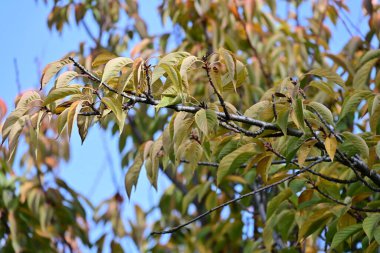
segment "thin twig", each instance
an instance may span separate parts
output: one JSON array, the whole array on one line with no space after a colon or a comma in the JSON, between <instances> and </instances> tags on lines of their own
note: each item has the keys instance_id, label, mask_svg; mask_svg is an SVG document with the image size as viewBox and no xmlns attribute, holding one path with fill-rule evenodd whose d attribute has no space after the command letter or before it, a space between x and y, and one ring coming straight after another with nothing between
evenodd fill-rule
<instances>
[{"instance_id":1,"label":"thin twig","mask_svg":"<svg viewBox=\"0 0 380 253\"><path fill-rule=\"evenodd\" d=\"M80 23L82 23L85 30L89 36L95 43L97 45L98 45L98 41L93 34L87 24L83 19L82 22Z\"/></svg>"},{"instance_id":2,"label":"thin twig","mask_svg":"<svg viewBox=\"0 0 380 253\"><path fill-rule=\"evenodd\" d=\"M230 115L228 111L227 107L224 100L222 96L216 88L212 80L210 73L210 65L207 58L209 57L207 55L203 57L203 62L204 64L203 69L205 69L210 86L212 87L215 93L216 94L221 105L225 114L225 119L228 120L230 119Z\"/></svg>"},{"instance_id":3,"label":"thin twig","mask_svg":"<svg viewBox=\"0 0 380 253\"><path fill-rule=\"evenodd\" d=\"M376 212L376 213L380 212L380 209L376 208L375 209L367 208L362 208L350 205L340 201L334 198L320 190L318 186L316 186L314 182L309 182L313 185L313 189L315 189L319 193L326 198L327 198L340 205L347 206L351 209L356 211L365 212Z\"/></svg>"},{"instance_id":4,"label":"thin twig","mask_svg":"<svg viewBox=\"0 0 380 253\"><path fill-rule=\"evenodd\" d=\"M275 96L276 95L272 94L272 107L275 121L276 119L276 122L278 117L277 113L275 101Z\"/></svg>"},{"instance_id":5,"label":"thin twig","mask_svg":"<svg viewBox=\"0 0 380 253\"><path fill-rule=\"evenodd\" d=\"M20 80L19 71L18 65L17 58L14 58L14 65L15 71L16 83L18 94L21 94L21 84Z\"/></svg>"},{"instance_id":6,"label":"thin twig","mask_svg":"<svg viewBox=\"0 0 380 253\"><path fill-rule=\"evenodd\" d=\"M147 85L148 88L147 97L148 98L150 99L153 98L152 94L152 90L150 78L149 70L151 66L152 65L147 65L145 62L144 65L143 65L145 73Z\"/></svg>"},{"instance_id":7,"label":"thin twig","mask_svg":"<svg viewBox=\"0 0 380 253\"><path fill-rule=\"evenodd\" d=\"M288 181L307 171L308 168L310 168L323 161L323 159L319 159L308 166L298 171L293 174L278 181L269 185L264 186L258 189L242 195L238 197L228 201L209 210L205 212L191 220L175 227L167 230L161 231L151 232L150 236L166 234L173 233L188 225L193 223L214 212L222 208L231 204L239 201L245 198L271 188L280 184Z\"/></svg>"},{"instance_id":8,"label":"thin twig","mask_svg":"<svg viewBox=\"0 0 380 253\"><path fill-rule=\"evenodd\" d=\"M324 162L331 162L331 159L327 157L323 157L319 156L317 157L310 157L306 158L305 162L312 162L316 161L320 159L323 159ZM197 166L202 166L215 167L215 168L219 167L219 163L215 162L211 162L201 161L197 163L199 165ZM271 163L273 165L285 164L289 162L285 159L281 159L283 160L276 160ZM191 162L185 159L183 159L179 161L182 163L189 163ZM248 165L247 164L244 164L240 165L240 168L244 168ZM291 164L292 162L296 162L299 160L296 158L291 160ZM254 164L253 167L257 166L257 164Z\"/></svg>"},{"instance_id":9,"label":"thin twig","mask_svg":"<svg viewBox=\"0 0 380 253\"><path fill-rule=\"evenodd\" d=\"M265 68L264 62L262 60L255 46L250 39L247 39L247 41L254 54L255 58L256 58L259 65L259 67L263 75L267 86L269 87L271 86L273 82L272 78L270 74ZM247 29L247 24L243 19L239 13L236 17L243 27L247 38L249 38L248 32ZM236 2L236 0L234 0L236 7L238 6Z\"/></svg>"}]
</instances>

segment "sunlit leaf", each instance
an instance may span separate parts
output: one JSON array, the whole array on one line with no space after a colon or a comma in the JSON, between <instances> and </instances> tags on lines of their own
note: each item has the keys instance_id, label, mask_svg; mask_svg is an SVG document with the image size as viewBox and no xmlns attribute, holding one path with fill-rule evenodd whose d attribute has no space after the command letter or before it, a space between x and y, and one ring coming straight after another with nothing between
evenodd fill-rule
<instances>
[{"instance_id":1,"label":"sunlit leaf","mask_svg":"<svg viewBox=\"0 0 380 253\"><path fill-rule=\"evenodd\" d=\"M133 62L130 58L122 57L117 57L107 62L107 63L105 66L101 81L102 82L107 82L111 79L118 76L120 72L123 67L128 66L133 64Z\"/></svg>"},{"instance_id":2,"label":"sunlit leaf","mask_svg":"<svg viewBox=\"0 0 380 253\"><path fill-rule=\"evenodd\" d=\"M189 56L185 58L184 58L181 64L180 71L180 75L185 86L186 87L188 87L189 86L187 73L190 68L198 59L197 57L193 56Z\"/></svg>"},{"instance_id":3,"label":"sunlit leaf","mask_svg":"<svg viewBox=\"0 0 380 253\"><path fill-rule=\"evenodd\" d=\"M224 60L227 67L229 79L231 80L234 86L235 92L236 90L236 82L235 78L236 72L236 61L234 58L233 54L229 51L223 48L221 48L217 51Z\"/></svg>"},{"instance_id":4,"label":"sunlit leaf","mask_svg":"<svg viewBox=\"0 0 380 253\"><path fill-rule=\"evenodd\" d=\"M67 118L68 133L69 139L71 136L72 128L74 124L74 123L77 119L77 117L79 113L82 108L82 101L74 101L70 106L68 111Z\"/></svg>"},{"instance_id":5,"label":"sunlit leaf","mask_svg":"<svg viewBox=\"0 0 380 253\"><path fill-rule=\"evenodd\" d=\"M79 75L76 71L66 71L58 77L56 81L55 86L57 88L63 87L69 84L70 80L71 81Z\"/></svg>"},{"instance_id":6,"label":"sunlit leaf","mask_svg":"<svg viewBox=\"0 0 380 253\"><path fill-rule=\"evenodd\" d=\"M44 88L44 87L51 79L54 76L66 65L72 63L72 61L71 60L67 58L68 59L63 59L49 64L45 67L42 73L40 84L41 84L40 89Z\"/></svg>"},{"instance_id":7,"label":"sunlit leaf","mask_svg":"<svg viewBox=\"0 0 380 253\"><path fill-rule=\"evenodd\" d=\"M208 135L216 132L218 124L218 121L216 113L214 111L210 110L200 109L195 115L195 121L200 130L207 136Z\"/></svg>"},{"instance_id":8,"label":"sunlit leaf","mask_svg":"<svg viewBox=\"0 0 380 253\"><path fill-rule=\"evenodd\" d=\"M120 133L121 134L123 130L125 122L126 116L122 109L122 105L120 101L116 98L112 97L103 97L102 100L102 102L106 104L109 109L113 112L116 118Z\"/></svg>"},{"instance_id":9,"label":"sunlit leaf","mask_svg":"<svg viewBox=\"0 0 380 253\"><path fill-rule=\"evenodd\" d=\"M81 94L81 91L79 87L75 86L66 86L68 87L63 87L54 89L50 91L50 92L45 99L43 103L44 106L48 105L57 100L70 96L70 95Z\"/></svg>"}]
</instances>

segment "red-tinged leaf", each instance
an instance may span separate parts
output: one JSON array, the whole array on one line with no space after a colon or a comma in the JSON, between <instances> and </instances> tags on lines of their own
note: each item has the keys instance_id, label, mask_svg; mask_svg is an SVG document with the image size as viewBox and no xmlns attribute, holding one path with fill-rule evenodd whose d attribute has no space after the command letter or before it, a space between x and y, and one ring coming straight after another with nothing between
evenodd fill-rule
<instances>
[{"instance_id":1,"label":"red-tinged leaf","mask_svg":"<svg viewBox=\"0 0 380 253\"><path fill-rule=\"evenodd\" d=\"M4 101L0 98L0 123L5 116L7 112L7 107Z\"/></svg>"}]
</instances>

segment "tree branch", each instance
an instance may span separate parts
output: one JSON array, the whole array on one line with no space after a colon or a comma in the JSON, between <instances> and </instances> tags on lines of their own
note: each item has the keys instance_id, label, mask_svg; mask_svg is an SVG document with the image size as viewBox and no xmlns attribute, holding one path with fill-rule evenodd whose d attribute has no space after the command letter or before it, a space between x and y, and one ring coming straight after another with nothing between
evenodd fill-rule
<instances>
[{"instance_id":1,"label":"tree branch","mask_svg":"<svg viewBox=\"0 0 380 253\"><path fill-rule=\"evenodd\" d=\"M222 96L216 88L214 84L210 75L210 65L207 58L208 57L207 55L202 58L204 64L203 69L205 69L210 86L212 87L215 93L216 94L221 105L225 114L225 119L228 120L230 119L230 116L228 111L224 100Z\"/></svg>"},{"instance_id":2,"label":"tree branch","mask_svg":"<svg viewBox=\"0 0 380 253\"><path fill-rule=\"evenodd\" d=\"M354 170L357 170L356 174L359 172L371 179L377 186L380 186L380 175L375 171L369 168L360 158L356 157L347 157L344 155L339 155L336 160ZM134 103L142 103L152 105L154 106L159 104L159 100L150 99L146 97L133 95L126 92L122 92L120 93L106 83L101 81L101 79L97 77L87 70L81 65L77 62L71 57L68 58L73 61L74 65L80 69L83 74L87 75L90 79L99 83L112 92L119 94L124 97L130 99ZM275 124L270 123L258 120L242 115L233 114L229 114L229 120L244 123L251 125L257 126L266 130L270 130L281 131L281 129ZM189 112L194 114L202 108L198 106L190 106L179 104L174 105L170 105L165 107L177 111ZM297 129L291 128L287 128L287 134L291 136L300 137L305 133ZM227 115L223 112L215 112L218 117L227 118ZM361 180L365 185L371 189L377 189L368 184L365 180ZM324 150L324 144L317 145L316 145L319 149ZM338 154L342 154L338 149L337 152ZM357 175L360 179L360 176Z\"/></svg>"},{"instance_id":3,"label":"tree branch","mask_svg":"<svg viewBox=\"0 0 380 253\"><path fill-rule=\"evenodd\" d=\"M351 209L356 211L365 212L373 212L380 213L380 209L376 208L374 209L366 208L362 208L350 205L340 201L334 198L320 190L318 186L316 186L314 182L309 182L313 185L313 189L314 189L323 196L328 199L329 199L334 202L340 205L347 206Z\"/></svg>"},{"instance_id":4,"label":"tree branch","mask_svg":"<svg viewBox=\"0 0 380 253\"><path fill-rule=\"evenodd\" d=\"M258 189L242 195L234 199L228 201L211 209L206 212L205 212L191 220L187 222L170 229L162 231L153 232L149 235L152 236L157 235L168 234L173 233L190 224L195 222L216 211L222 208L231 204L239 201L247 197L251 196L268 189L290 180L305 172L308 169L323 161L323 159L318 159L320 160L315 161L307 167L303 168L295 173L276 182L269 185L264 186Z\"/></svg>"}]
</instances>

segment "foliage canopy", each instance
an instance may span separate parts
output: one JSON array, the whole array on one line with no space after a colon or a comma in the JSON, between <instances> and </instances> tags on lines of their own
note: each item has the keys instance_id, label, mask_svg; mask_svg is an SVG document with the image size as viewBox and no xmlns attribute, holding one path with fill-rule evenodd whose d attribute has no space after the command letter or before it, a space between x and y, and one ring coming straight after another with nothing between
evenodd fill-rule
<instances>
[{"instance_id":1,"label":"foliage canopy","mask_svg":"<svg viewBox=\"0 0 380 253\"><path fill-rule=\"evenodd\" d=\"M170 21L174 31L162 34L150 34L138 11L137 2L132 0L55 1L48 19L48 27L62 31L74 14L76 24L85 26L91 41L65 57L46 66L42 74L40 91L26 91L18 96L15 108L0 125L2 137L0 183L0 245L10 252L79 250L79 245L98 249L111 248L113 252L124 252L119 243L122 238L130 237L141 251L168 252L315 252L328 249L341 252L362 249L368 252L375 252L380 246L380 93L379 50L371 45L379 43L379 4L363 0L363 9L369 21L367 31L359 36L352 36L339 53L331 53L330 46L333 35L329 27L342 21L350 33L353 25L346 14L350 11L344 1L287 1L288 12L282 13L277 1L244 0L192 1L164 0L158 9L164 23ZM120 191L96 207L56 175L54 169L60 161L69 159L69 138L77 130L83 142L93 125L99 125L119 136L119 148L124 158L126 194L130 197L144 167L152 187L157 187L159 171L163 171L173 184L163 194L157 207L162 217L153 224L146 224L146 217L153 211L145 212L136 205L136 220L125 225L119 214L124 201ZM103 233L96 241L89 241L88 219L112 225L112 234ZM96 36L87 24L91 18L97 24L99 32ZM29 148L15 161L20 142ZM1 118L5 118L6 107L0 100ZM308 20L301 18L301 10L310 13ZM164 240L160 240L160 234L171 234ZM130 44L138 37L138 42L130 49ZM88 208L95 214L89 218ZM129 48L130 57L123 57ZM125 145L130 139L134 145Z\"/></svg>"}]
</instances>

